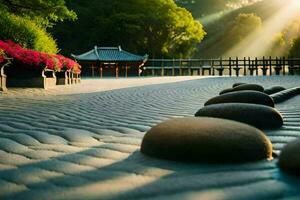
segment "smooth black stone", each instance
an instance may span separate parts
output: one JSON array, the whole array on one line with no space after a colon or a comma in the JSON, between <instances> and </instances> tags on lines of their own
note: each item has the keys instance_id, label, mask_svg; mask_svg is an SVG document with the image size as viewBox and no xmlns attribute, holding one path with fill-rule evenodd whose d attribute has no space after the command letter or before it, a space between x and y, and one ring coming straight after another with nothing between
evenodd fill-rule
<instances>
[{"instance_id":1,"label":"smooth black stone","mask_svg":"<svg viewBox=\"0 0 300 200\"><path fill-rule=\"evenodd\" d=\"M271 95L281 91L286 90L284 87L280 86L275 86L264 90L264 94L265 93L269 95Z\"/></svg>"},{"instance_id":2,"label":"smooth black stone","mask_svg":"<svg viewBox=\"0 0 300 200\"><path fill-rule=\"evenodd\" d=\"M238 86L246 84L247 83L241 83L237 82L239 83L234 83L232 87L233 88L237 87Z\"/></svg>"},{"instance_id":3,"label":"smooth black stone","mask_svg":"<svg viewBox=\"0 0 300 200\"><path fill-rule=\"evenodd\" d=\"M218 94L221 95L233 92L232 88L228 88L223 90Z\"/></svg>"},{"instance_id":4,"label":"smooth black stone","mask_svg":"<svg viewBox=\"0 0 300 200\"><path fill-rule=\"evenodd\" d=\"M300 150L300 138L297 139L287 144L282 150L279 157L279 165L281 169L289 173L293 174L300 175L300 158L299 154Z\"/></svg>"},{"instance_id":5,"label":"smooth black stone","mask_svg":"<svg viewBox=\"0 0 300 200\"><path fill-rule=\"evenodd\" d=\"M274 94L270 95L273 99L275 103L280 103L285 101L297 95L300 95L300 87L294 87L296 88L292 88L278 92Z\"/></svg>"},{"instance_id":6,"label":"smooth black stone","mask_svg":"<svg viewBox=\"0 0 300 200\"><path fill-rule=\"evenodd\" d=\"M255 84L243 84L238 86L237 86L233 88L229 88L224 90L219 93L220 95L232 92L239 91L248 90L262 92L264 91L264 88L262 86Z\"/></svg>"},{"instance_id":7,"label":"smooth black stone","mask_svg":"<svg viewBox=\"0 0 300 200\"><path fill-rule=\"evenodd\" d=\"M173 119L161 123L150 129L144 136L141 147L141 152L148 156L170 160L183 161L196 161L206 163L227 163L246 162L272 158L272 145L269 139L265 136L263 132L251 126L241 123L229 120L215 118L199 117L191 117L187 118Z\"/></svg>"},{"instance_id":8,"label":"smooth black stone","mask_svg":"<svg viewBox=\"0 0 300 200\"><path fill-rule=\"evenodd\" d=\"M236 121L248 124L256 127L262 129L273 129L280 128L283 124L283 118L281 114L275 109L271 107L267 106L254 104L236 103L228 103L224 104L217 104L204 107L198 111L195 115L197 117L211 117L227 119Z\"/></svg>"},{"instance_id":9,"label":"smooth black stone","mask_svg":"<svg viewBox=\"0 0 300 200\"><path fill-rule=\"evenodd\" d=\"M232 92L218 96L215 97L210 99L204 104L205 106L214 104L229 103L244 103L257 104L264 105L272 107L276 106L275 105L273 99L268 95L264 93L255 91L238 91L236 92Z\"/></svg>"}]
</instances>

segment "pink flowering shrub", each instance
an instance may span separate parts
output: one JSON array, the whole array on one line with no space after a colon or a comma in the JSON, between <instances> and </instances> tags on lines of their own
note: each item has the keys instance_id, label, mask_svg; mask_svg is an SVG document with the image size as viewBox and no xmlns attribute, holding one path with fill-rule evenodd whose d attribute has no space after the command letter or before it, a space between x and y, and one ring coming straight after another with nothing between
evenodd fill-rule
<instances>
[{"instance_id":1,"label":"pink flowering shrub","mask_svg":"<svg viewBox=\"0 0 300 200\"><path fill-rule=\"evenodd\" d=\"M15 60L24 64L36 67L45 68L50 69L56 71L67 70L71 69L73 70L79 68L80 70L80 65L76 62L72 60L61 55L54 55L24 48L17 44L11 41L1 41L0 39L0 47L6 54L10 56ZM1 62L1 58L0 56L0 60Z\"/></svg>"},{"instance_id":2,"label":"pink flowering shrub","mask_svg":"<svg viewBox=\"0 0 300 200\"><path fill-rule=\"evenodd\" d=\"M81 67L78 63L71 59L65 57L61 55L55 55L55 56L60 62L62 66L61 66L63 70L73 70L74 74L76 71L77 73L81 73L80 69Z\"/></svg>"}]
</instances>

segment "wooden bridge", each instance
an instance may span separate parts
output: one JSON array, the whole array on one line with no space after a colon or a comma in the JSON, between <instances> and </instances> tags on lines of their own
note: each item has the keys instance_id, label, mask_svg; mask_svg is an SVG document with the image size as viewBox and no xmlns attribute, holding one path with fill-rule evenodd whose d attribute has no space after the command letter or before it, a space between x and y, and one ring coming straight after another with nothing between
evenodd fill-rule
<instances>
[{"instance_id":1,"label":"wooden bridge","mask_svg":"<svg viewBox=\"0 0 300 200\"><path fill-rule=\"evenodd\" d=\"M245 57L241 59L239 58L232 58L230 57L226 59L221 58L215 59L149 59L145 64L143 68L144 69L142 75L149 76L184 76L201 75L222 76L224 75L229 76L250 75L254 76L263 75L263 76L270 75L291 75L300 74L300 58L292 58L278 57L274 58L270 57L255 58Z\"/></svg>"}]
</instances>

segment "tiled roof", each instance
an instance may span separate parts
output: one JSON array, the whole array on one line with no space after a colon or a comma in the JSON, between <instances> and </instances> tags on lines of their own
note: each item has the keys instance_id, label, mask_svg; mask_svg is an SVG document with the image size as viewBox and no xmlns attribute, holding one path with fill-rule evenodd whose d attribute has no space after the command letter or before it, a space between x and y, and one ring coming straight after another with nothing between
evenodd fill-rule
<instances>
[{"instance_id":1,"label":"tiled roof","mask_svg":"<svg viewBox=\"0 0 300 200\"><path fill-rule=\"evenodd\" d=\"M76 55L72 54L73 55L71 56L80 61L91 61L110 62L137 62L144 62L148 59L148 55L142 56L133 54L126 51L122 50L120 46L118 47L99 47L95 46L94 49L80 55Z\"/></svg>"}]
</instances>

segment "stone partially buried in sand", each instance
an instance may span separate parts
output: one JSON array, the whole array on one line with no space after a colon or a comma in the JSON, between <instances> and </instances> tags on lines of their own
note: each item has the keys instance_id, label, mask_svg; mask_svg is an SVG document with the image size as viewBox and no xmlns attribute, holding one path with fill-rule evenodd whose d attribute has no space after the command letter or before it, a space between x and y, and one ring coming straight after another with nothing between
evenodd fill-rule
<instances>
[{"instance_id":1,"label":"stone partially buried in sand","mask_svg":"<svg viewBox=\"0 0 300 200\"><path fill-rule=\"evenodd\" d=\"M300 95L300 87L295 87L293 88L287 89L276 93L269 96L274 100L275 103L280 103L289 99L297 95Z\"/></svg>"},{"instance_id":2,"label":"stone partially buried in sand","mask_svg":"<svg viewBox=\"0 0 300 200\"><path fill-rule=\"evenodd\" d=\"M220 95L232 92L239 91L249 90L254 91L263 92L264 90L265 89L261 86L256 84L242 84L235 87L231 88L229 88L224 90L219 93Z\"/></svg>"},{"instance_id":3,"label":"stone partially buried in sand","mask_svg":"<svg viewBox=\"0 0 300 200\"><path fill-rule=\"evenodd\" d=\"M285 87L279 86L275 86L264 90L264 94L265 93L269 95L276 94L274 93L280 92L287 89L283 88Z\"/></svg>"},{"instance_id":4,"label":"stone partially buried in sand","mask_svg":"<svg viewBox=\"0 0 300 200\"><path fill-rule=\"evenodd\" d=\"M289 143L283 148L279 157L279 165L281 169L289 173L300 175L300 158L299 154L300 150L300 138L297 139Z\"/></svg>"},{"instance_id":5,"label":"stone partially buried in sand","mask_svg":"<svg viewBox=\"0 0 300 200\"><path fill-rule=\"evenodd\" d=\"M276 106L275 105L273 99L268 95L264 93L255 91L236 91L238 92L233 92L214 97L214 98L209 99L204 105L206 106L208 105L226 103L244 103L257 104L264 105L272 107Z\"/></svg>"},{"instance_id":6,"label":"stone partially buried in sand","mask_svg":"<svg viewBox=\"0 0 300 200\"><path fill-rule=\"evenodd\" d=\"M256 127L262 129L273 129L280 128L283 124L283 118L281 114L275 109L268 106L254 104L238 103L227 103L225 104L217 104L204 107L198 111L195 115L197 117L211 117L227 119L236 121L248 124Z\"/></svg>"},{"instance_id":7,"label":"stone partially buried in sand","mask_svg":"<svg viewBox=\"0 0 300 200\"><path fill-rule=\"evenodd\" d=\"M259 130L254 127L241 123L229 120L215 118L199 117L192 117L188 118L184 118L172 119L161 123L150 129L144 136L141 147L141 152L149 156L170 160L185 161L195 161L207 163L229 163L253 161L272 158L272 144L262 131Z\"/></svg>"}]
</instances>

